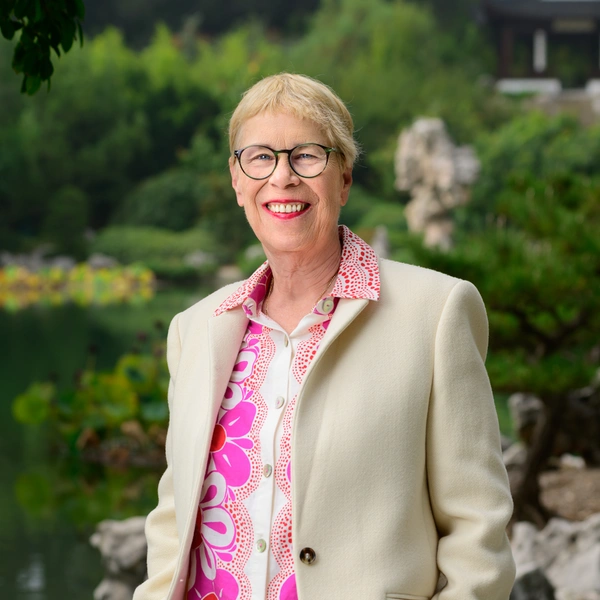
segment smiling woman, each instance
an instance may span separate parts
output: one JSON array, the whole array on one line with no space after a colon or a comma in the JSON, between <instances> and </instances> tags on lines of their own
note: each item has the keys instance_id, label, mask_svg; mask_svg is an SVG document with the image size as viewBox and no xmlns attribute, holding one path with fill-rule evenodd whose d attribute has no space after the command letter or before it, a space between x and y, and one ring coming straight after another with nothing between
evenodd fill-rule
<instances>
[{"instance_id":1,"label":"smiling woman","mask_svg":"<svg viewBox=\"0 0 600 600\"><path fill-rule=\"evenodd\" d=\"M171 377L169 397L170 421L166 450L168 466L159 485L159 504L147 519L149 579L136 590L135 600L345 600L356 598L420 600L507 600L512 586L514 567L505 530L512 506L501 454L497 418L484 364L488 323L480 296L470 283L417 267L380 259L364 241L337 222L340 210L348 201L357 150L350 113L330 88L308 77L283 73L260 81L245 94L230 120L230 174L236 198L269 259L246 281L225 287L174 318L169 331L167 355Z\"/></svg>"}]
</instances>

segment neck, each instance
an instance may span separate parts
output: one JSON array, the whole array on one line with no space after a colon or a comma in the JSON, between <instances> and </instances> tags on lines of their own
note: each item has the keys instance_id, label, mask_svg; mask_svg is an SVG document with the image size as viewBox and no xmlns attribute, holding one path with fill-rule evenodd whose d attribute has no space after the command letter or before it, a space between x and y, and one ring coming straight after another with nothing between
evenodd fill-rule
<instances>
[{"instance_id":1,"label":"neck","mask_svg":"<svg viewBox=\"0 0 600 600\"><path fill-rule=\"evenodd\" d=\"M326 285L338 271L341 253L341 245L336 231L336 237L325 245L320 245L316 251L308 253L293 252L281 253L273 253L265 249L273 275L273 283L270 302L272 306L277 301L295 304L304 305L309 301L313 303L319 300L316 295L327 292L330 288L324 289Z\"/></svg>"}]
</instances>

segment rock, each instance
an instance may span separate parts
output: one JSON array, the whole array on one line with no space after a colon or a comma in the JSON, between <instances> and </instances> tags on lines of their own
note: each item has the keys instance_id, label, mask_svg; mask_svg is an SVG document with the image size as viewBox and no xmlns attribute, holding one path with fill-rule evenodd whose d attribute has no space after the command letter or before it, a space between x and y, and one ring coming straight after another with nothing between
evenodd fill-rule
<instances>
[{"instance_id":1,"label":"rock","mask_svg":"<svg viewBox=\"0 0 600 600\"><path fill-rule=\"evenodd\" d=\"M575 595L582 598L600 593L600 512L581 522L572 522L561 519L551 519L543 530L537 531L534 526L528 523L516 523L513 528L512 546L518 574L523 574L538 569L542 570L555 589L560 590L560 597L565 598Z\"/></svg>"},{"instance_id":2,"label":"rock","mask_svg":"<svg viewBox=\"0 0 600 600\"><path fill-rule=\"evenodd\" d=\"M198 269L215 263L215 260L212 254L199 250L187 254L183 258L183 263L188 266Z\"/></svg>"},{"instance_id":3,"label":"rock","mask_svg":"<svg viewBox=\"0 0 600 600\"><path fill-rule=\"evenodd\" d=\"M531 438L536 425L544 411L544 405L542 401L534 395L522 393L515 393L510 396L508 402L509 409L514 428L519 438L527 444L531 441Z\"/></svg>"},{"instance_id":4,"label":"rock","mask_svg":"<svg viewBox=\"0 0 600 600\"><path fill-rule=\"evenodd\" d=\"M94 600L132 600L133 594L136 586L132 586L122 581L105 578L94 591L93 596Z\"/></svg>"},{"instance_id":5,"label":"rock","mask_svg":"<svg viewBox=\"0 0 600 600\"><path fill-rule=\"evenodd\" d=\"M387 227L383 225L379 225L375 228L375 232L370 244L377 256L384 259L389 258L389 254L390 250Z\"/></svg>"},{"instance_id":6,"label":"rock","mask_svg":"<svg viewBox=\"0 0 600 600\"><path fill-rule=\"evenodd\" d=\"M87 261L90 267L94 269L99 269L104 268L108 269L113 268L119 265L119 262L114 258L104 254L98 253L93 253L88 259Z\"/></svg>"},{"instance_id":7,"label":"rock","mask_svg":"<svg viewBox=\"0 0 600 600\"><path fill-rule=\"evenodd\" d=\"M559 467L565 469L585 469L586 465L585 461L582 457L573 455L568 453L564 453L559 459Z\"/></svg>"},{"instance_id":8,"label":"rock","mask_svg":"<svg viewBox=\"0 0 600 600\"><path fill-rule=\"evenodd\" d=\"M266 260L266 256L263 249L262 245L258 243L259 244L253 244L247 247L244 252L244 256L246 260L250 261L254 261L258 259Z\"/></svg>"},{"instance_id":9,"label":"rock","mask_svg":"<svg viewBox=\"0 0 600 600\"><path fill-rule=\"evenodd\" d=\"M575 592L571 590L556 590L556 600L600 600L600 592Z\"/></svg>"},{"instance_id":10,"label":"rock","mask_svg":"<svg viewBox=\"0 0 600 600\"><path fill-rule=\"evenodd\" d=\"M510 600L555 600L554 588L548 580L541 569L537 568L525 573L517 578L510 595Z\"/></svg>"},{"instance_id":11,"label":"rock","mask_svg":"<svg viewBox=\"0 0 600 600\"><path fill-rule=\"evenodd\" d=\"M423 232L426 245L449 249L452 244L453 221L450 214L453 209L468 202L470 194L469 187L476 181L480 167L480 163L471 147L456 147L449 136L443 120L422 118L417 120L412 126L401 133L395 157L396 189L411 192L411 199L405 212L409 227L412 231Z\"/></svg>"},{"instance_id":12,"label":"rock","mask_svg":"<svg viewBox=\"0 0 600 600\"><path fill-rule=\"evenodd\" d=\"M243 278L243 274L239 267L235 265L222 265L218 270L216 274L216 281L218 285L224 285L242 280Z\"/></svg>"},{"instance_id":13,"label":"rock","mask_svg":"<svg viewBox=\"0 0 600 600\"><path fill-rule=\"evenodd\" d=\"M516 442L507 448L503 453L503 460L508 472L519 470L523 467L527 456L527 447L521 442Z\"/></svg>"},{"instance_id":14,"label":"rock","mask_svg":"<svg viewBox=\"0 0 600 600\"><path fill-rule=\"evenodd\" d=\"M502 435L501 436L501 446L502 452L505 452L509 447L513 445L514 441L510 438L508 436Z\"/></svg>"},{"instance_id":15,"label":"rock","mask_svg":"<svg viewBox=\"0 0 600 600\"><path fill-rule=\"evenodd\" d=\"M146 563L147 545L144 530L146 517L135 517L122 521L107 520L100 522L90 540L91 545L99 549L106 572L106 576L94 592L94 600L131 600L134 590L144 579L146 575Z\"/></svg>"},{"instance_id":16,"label":"rock","mask_svg":"<svg viewBox=\"0 0 600 600\"><path fill-rule=\"evenodd\" d=\"M578 523L569 523L568 527L563 524L554 533L555 539L563 535L563 545L547 569L548 576L557 587L567 589L576 592L600 591L600 514L590 516L586 521ZM552 521L560 521L554 518L545 529L552 525ZM560 544L556 543L555 548Z\"/></svg>"},{"instance_id":17,"label":"rock","mask_svg":"<svg viewBox=\"0 0 600 600\"><path fill-rule=\"evenodd\" d=\"M600 382L594 380L591 385L571 392L564 400L563 412L559 430L555 437L552 452L552 466L575 468L582 468L586 465L591 466L600 465ZM522 393L510 395L508 403L511 416L518 438L527 446L531 444L537 425L542 421L545 411L543 402L534 395ZM564 454L572 455L572 458L559 459Z\"/></svg>"}]
</instances>

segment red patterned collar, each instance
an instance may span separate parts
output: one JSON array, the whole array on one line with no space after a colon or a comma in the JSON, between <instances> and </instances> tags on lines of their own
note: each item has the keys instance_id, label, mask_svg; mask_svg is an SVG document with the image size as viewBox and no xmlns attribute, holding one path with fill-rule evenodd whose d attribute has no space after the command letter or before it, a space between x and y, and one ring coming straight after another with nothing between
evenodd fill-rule
<instances>
[{"instance_id":1,"label":"red patterned collar","mask_svg":"<svg viewBox=\"0 0 600 600\"><path fill-rule=\"evenodd\" d=\"M341 224L339 231L342 247L341 260L337 278L330 296L340 298L378 300L380 293L380 280L377 256L372 248L364 241L345 226ZM241 305L250 297L263 299L271 272L269 264L266 260L245 282L216 309L214 317Z\"/></svg>"}]
</instances>

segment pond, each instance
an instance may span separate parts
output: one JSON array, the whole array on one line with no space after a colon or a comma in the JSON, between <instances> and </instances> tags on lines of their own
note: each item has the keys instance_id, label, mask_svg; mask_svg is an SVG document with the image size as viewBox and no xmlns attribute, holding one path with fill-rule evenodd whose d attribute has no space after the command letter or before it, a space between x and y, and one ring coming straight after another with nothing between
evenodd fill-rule
<instances>
[{"instance_id":1,"label":"pond","mask_svg":"<svg viewBox=\"0 0 600 600\"><path fill-rule=\"evenodd\" d=\"M130 469L125 471L96 466L75 464L51 449L44 428L26 428L14 422L11 411L12 399L34 381L54 377L60 386L71 386L75 372L85 365L91 344L97 348L96 359L98 368L111 368L121 354L134 346L138 333L155 331L154 335L166 335L166 328L172 316L206 295L206 290L172 290L160 292L143 306L119 305L85 308L74 305L54 307L33 307L11 314L0 311L0 446L0 597L15 600L88 600L102 577L99 553L88 544L95 523L105 518L119 518L146 513L156 504L156 485L160 473ZM156 321L164 325L162 332L156 330Z\"/></svg>"}]
</instances>

